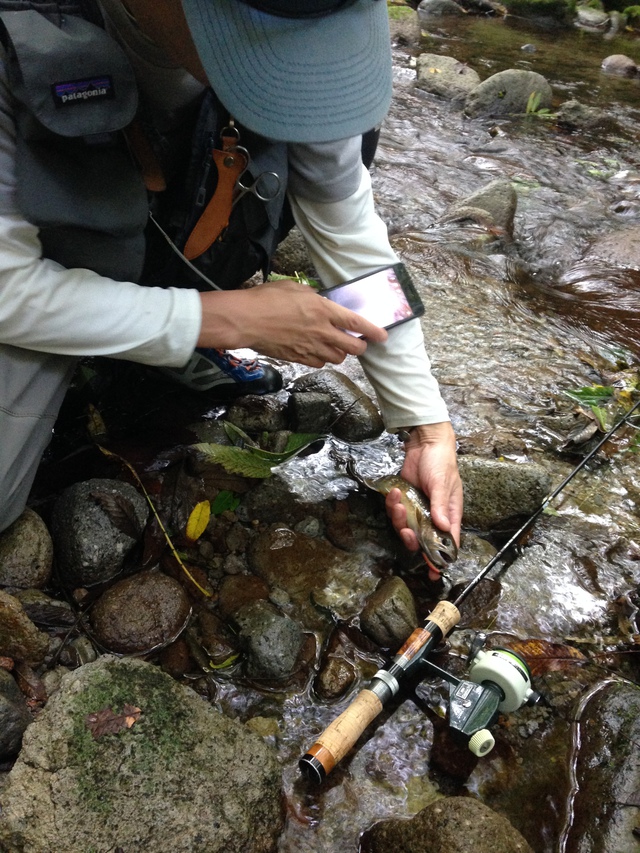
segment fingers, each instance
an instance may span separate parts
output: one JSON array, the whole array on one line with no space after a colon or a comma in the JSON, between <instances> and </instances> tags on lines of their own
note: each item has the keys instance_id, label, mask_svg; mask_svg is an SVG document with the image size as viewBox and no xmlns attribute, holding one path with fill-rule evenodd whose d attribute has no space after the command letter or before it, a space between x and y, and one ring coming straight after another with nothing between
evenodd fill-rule
<instances>
[{"instance_id":1,"label":"fingers","mask_svg":"<svg viewBox=\"0 0 640 853\"><path fill-rule=\"evenodd\" d=\"M360 335L368 341L378 343L386 342L388 334L384 328L377 326L355 312L332 303L332 306L337 310L339 315L336 322L338 326L354 334Z\"/></svg>"}]
</instances>

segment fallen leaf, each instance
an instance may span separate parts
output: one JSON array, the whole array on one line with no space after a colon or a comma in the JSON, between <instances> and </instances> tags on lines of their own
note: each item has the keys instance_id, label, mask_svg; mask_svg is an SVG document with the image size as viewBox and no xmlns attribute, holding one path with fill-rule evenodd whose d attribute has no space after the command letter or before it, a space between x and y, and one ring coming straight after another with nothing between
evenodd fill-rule
<instances>
[{"instance_id":1,"label":"fallen leaf","mask_svg":"<svg viewBox=\"0 0 640 853\"><path fill-rule=\"evenodd\" d=\"M93 499L103 510L113 525L115 527L126 535L135 540L139 538L142 532L142 528L136 514L132 502L118 493L112 494L98 491L89 493Z\"/></svg>"},{"instance_id":2,"label":"fallen leaf","mask_svg":"<svg viewBox=\"0 0 640 853\"><path fill-rule=\"evenodd\" d=\"M121 714L116 714L111 708L107 707L97 712L88 714L85 718L86 724L95 739L107 734L113 734L127 728L131 728L140 716L141 709L125 703Z\"/></svg>"},{"instance_id":3,"label":"fallen leaf","mask_svg":"<svg viewBox=\"0 0 640 853\"><path fill-rule=\"evenodd\" d=\"M552 671L561 671L571 669L577 664L582 664L588 661L584 654L574 647L563 644L542 640L531 639L509 643L509 650L514 652L524 659L528 666L532 676L539 676Z\"/></svg>"},{"instance_id":4,"label":"fallen leaf","mask_svg":"<svg viewBox=\"0 0 640 853\"><path fill-rule=\"evenodd\" d=\"M206 528L210 519L211 513L211 506L209 500L203 500L196 504L189 517L186 528L186 538L195 543L198 540Z\"/></svg>"},{"instance_id":5,"label":"fallen leaf","mask_svg":"<svg viewBox=\"0 0 640 853\"><path fill-rule=\"evenodd\" d=\"M10 671L14 668L14 662L12 658L7 657L3 656L0 656L0 668Z\"/></svg>"}]
</instances>

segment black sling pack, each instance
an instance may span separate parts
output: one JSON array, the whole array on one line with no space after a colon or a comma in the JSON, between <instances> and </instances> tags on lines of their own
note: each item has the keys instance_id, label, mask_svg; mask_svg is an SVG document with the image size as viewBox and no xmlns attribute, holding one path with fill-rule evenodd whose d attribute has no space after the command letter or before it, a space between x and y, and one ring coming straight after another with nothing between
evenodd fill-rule
<instances>
[{"instance_id":1,"label":"black sling pack","mask_svg":"<svg viewBox=\"0 0 640 853\"><path fill-rule=\"evenodd\" d=\"M44 255L68 267L85 267L113 278L163 286L186 286L206 290L209 285L174 251L156 226L157 222L177 249L182 251L194 227L215 192L218 178L211 151L220 147L221 133L231 118L211 89L205 91L187 123L168 140L147 124L145 133L164 171L168 184L163 192L147 193L123 132L135 115L144 129L145 104L138 105L137 86L127 59L115 41L104 32L101 14L95 0L0 0L3 43L7 52L9 82L17 104L18 147L17 170L19 203L26 219L39 226ZM260 270L266 278L276 247L294 224L286 197L287 157L286 143L272 142L239 126L239 144L249 152L250 162L242 181L249 184L265 172L275 172L279 177L278 192L266 202L247 192L232 207L227 227L208 249L190 263L219 288L235 288ZM378 133L371 131L363 137L363 159L368 167L375 151ZM73 55L73 45L79 40L85 50ZM101 78L107 81L106 92L100 90Z\"/></svg>"}]
</instances>

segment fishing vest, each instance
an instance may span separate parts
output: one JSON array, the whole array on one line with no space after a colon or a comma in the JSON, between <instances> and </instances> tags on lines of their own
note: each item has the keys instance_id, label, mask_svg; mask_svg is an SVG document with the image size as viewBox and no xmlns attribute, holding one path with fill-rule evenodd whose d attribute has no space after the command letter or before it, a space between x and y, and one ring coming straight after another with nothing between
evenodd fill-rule
<instances>
[{"instance_id":1,"label":"fishing vest","mask_svg":"<svg viewBox=\"0 0 640 853\"><path fill-rule=\"evenodd\" d=\"M134 74L124 50L104 31L99 9L93 0L0 0L0 36L6 52L8 82L15 101L17 205L27 220L38 227L44 255L68 268L87 268L114 279L164 285L181 285L208 289L149 221L149 211L181 251L196 227L215 201L219 178L213 151L221 146L221 133L230 118L211 90L207 90L193 112L190 126L183 129L183 147L177 151L146 125ZM192 253L191 263L221 287L236 287L261 268L265 274L276 245L293 222L284 205L287 175L286 144L271 142L240 128L242 146L251 153L248 181L264 172L276 172L280 180L278 193L266 203L249 193L222 216L222 227ZM149 157L160 164L163 187L144 185ZM172 162L162 161L170 149Z\"/></svg>"}]
</instances>

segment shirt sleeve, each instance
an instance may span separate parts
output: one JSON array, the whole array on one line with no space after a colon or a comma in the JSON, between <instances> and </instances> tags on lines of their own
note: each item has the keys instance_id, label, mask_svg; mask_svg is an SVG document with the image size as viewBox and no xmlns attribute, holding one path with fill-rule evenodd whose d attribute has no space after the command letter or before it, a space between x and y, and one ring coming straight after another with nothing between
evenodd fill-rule
<instances>
[{"instance_id":1,"label":"shirt sleeve","mask_svg":"<svg viewBox=\"0 0 640 853\"><path fill-rule=\"evenodd\" d=\"M147 288L131 282L118 282L85 269L67 269L43 257L37 229L23 218L15 201L15 132L11 96L7 86L3 58L0 52L0 259L0 342L18 347L63 355L100 355L132 360L151 365L182 366L193 352L201 326L201 307L198 291L175 288Z\"/></svg>"},{"instance_id":2,"label":"shirt sleeve","mask_svg":"<svg viewBox=\"0 0 640 853\"><path fill-rule=\"evenodd\" d=\"M296 223L305 239L314 265L325 287L335 285L385 265L397 263L399 259L389 243L386 227L375 211L370 175L361 164L359 186L348 198L333 202L318 202L301 195L289 194ZM431 370L430 362L425 348L420 320L415 319L390 329L388 340L383 344L368 344L366 352L360 359L363 368L377 395L386 428L391 431L407 426L440 422L449 420L447 408Z\"/></svg>"}]
</instances>

